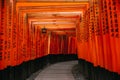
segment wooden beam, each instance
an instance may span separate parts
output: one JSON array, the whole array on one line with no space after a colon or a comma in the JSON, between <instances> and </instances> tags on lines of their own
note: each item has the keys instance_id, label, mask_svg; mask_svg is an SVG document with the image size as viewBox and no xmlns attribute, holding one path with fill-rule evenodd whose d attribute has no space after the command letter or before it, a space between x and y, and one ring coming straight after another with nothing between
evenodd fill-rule
<instances>
[{"instance_id":1,"label":"wooden beam","mask_svg":"<svg viewBox=\"0 0 120 80\"><path fill-rule=\"evenodd\" d=\"M84 5L82 4L88 5L89 3L85 1L86 2L29 2L25 1L27 2L18 2L16 3L16 7L23 6L34 6L32 7L37 6L66 6L79 5Z\"/></svg>"}]
</instances>

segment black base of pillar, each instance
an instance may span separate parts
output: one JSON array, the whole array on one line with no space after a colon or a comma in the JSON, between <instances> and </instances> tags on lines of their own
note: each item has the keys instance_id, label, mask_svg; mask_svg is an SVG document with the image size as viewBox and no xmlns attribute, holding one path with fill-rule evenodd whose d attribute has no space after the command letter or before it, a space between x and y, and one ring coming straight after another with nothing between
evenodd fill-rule
<instances>
[{"instance_id":1,"label":"black base of pillar","mask_svg":"<svg viewBox=\"0 0 120 80\"><path fill-rule=\"evenodd\" d=\"M3 80L2 77L2 70L0 70L0 79Z\"/></svg>"},{"instance_id":2,"label":"black base of pillar","mask_svg":"<svg viewBox=\"0 0 120 80\"><path fill-rule=\"evenodd\" d=\"M94 67L93 64L82 59L79 59L79 68L80 66L79 70L80 68L79 72L80 70L82 74L86 76L87 80L120 80L120 75L116 74L118 73L111 72L105 69L100 67L101 66ZM79 75L79 74L78 73L78 75Z\"/></svg>"}]
</instances>

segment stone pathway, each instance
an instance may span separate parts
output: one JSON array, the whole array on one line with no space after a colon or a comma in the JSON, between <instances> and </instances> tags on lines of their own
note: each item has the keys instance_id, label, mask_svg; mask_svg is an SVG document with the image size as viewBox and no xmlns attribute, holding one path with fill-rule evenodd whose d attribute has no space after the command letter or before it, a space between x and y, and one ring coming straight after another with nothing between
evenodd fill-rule
<instances>
[{"instance_id":1,"label":"stone pathway","mask_svg":"<svg viewBox=\"0 0 120 80\"><path fill-rule=\"evenodd\" d=\"M33 80L75 80L71 70L72 70L72 67L77 64L79 63L76 61L68 61L66 62L62 62L51 65L40 72L36 78Z\"/></svg>"}]
</instances>

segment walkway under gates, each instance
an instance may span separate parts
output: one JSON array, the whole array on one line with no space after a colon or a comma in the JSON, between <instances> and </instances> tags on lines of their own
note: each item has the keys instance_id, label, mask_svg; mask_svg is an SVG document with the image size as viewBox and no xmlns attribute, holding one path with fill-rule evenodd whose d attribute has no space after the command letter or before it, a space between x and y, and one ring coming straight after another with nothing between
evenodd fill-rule
<instances>
[{"instance_id":1,"label":"walkway under gates","mask_svg":"<svg viewBox=\"0 0 120 80\"><path fill-rule=\"evenodd\" d=\"M72 73L72 69L74 65L78 64L78 61L68 61L66 62L62 62L51 65L43 70L39 73L35 74L38 76L34 78L34 80L75 80L73 74ZM33 78L32 79L30 78L26 80L33 80ZM84 80L82 77L81 80Z\"/></svg>"}]
</instances>

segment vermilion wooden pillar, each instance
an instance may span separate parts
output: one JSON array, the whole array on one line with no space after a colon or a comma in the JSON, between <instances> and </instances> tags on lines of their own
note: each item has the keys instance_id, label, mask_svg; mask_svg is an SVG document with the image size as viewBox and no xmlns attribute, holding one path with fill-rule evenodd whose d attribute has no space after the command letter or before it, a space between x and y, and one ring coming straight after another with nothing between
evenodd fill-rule
<instances>
[{"instance_id":1,"label":"vermilion wooden pillar","mask_svg":"<svg viewBox=\"0 0 120 80\"><path fill-rule=\"evenodd\" d=\"M120 1L118 0L116 0L112 2L113 4L114 14L114 18L115 32L115 37L114 35L115 39L116 50L116 54L117 66L116 64L117 67L117 71L119 75L120 73L120 61L119 63L120 57L120 51L119 47L120 43L120 11L119 6L120 8Z\"/></svg>"},{"instance_id":2,"label":"vermilion wooden pillar","mask_svg":"<svg viewBox=\"0 0 120 80\"><path fill-rule=\"evenodd\" d=\"M12 22L13 20L12 25L13 23L12 28L12 52L11 57L12 55L11 60L11 66L13 66L17 65L17 60L18 62L17 57L17 53L18 55L17 48L17 37L18 29L17 31L18 27L17 28L18 24L17 22L18 20L17 21L18 17L17 14L15 8L16 10L15 6L16 8L16 1L13 1L13 18Z\"/></svg>"},{"instance_id":3,"label":"vermilion wooden pillar","mask_svg":"<svg viewBox=\"0 0 120 80\"><path fill-rule=\"evenodd\" d=\"M1 32L0 36L1 42L0 46L1 44L0 48L1 47L0 53L1 57L1 69L2 69L6 68L7 64L7 39L6 32L7 28L6 21L7 17L6 19L6 0L2 0L1 3L2 3L1 6L1 24L0 28L1 26L0 31L1 29L0 33ZM6 50L5 51L5 49L6 49Z\"/></svg>"},{"instance_id":4,"label":"vermilion wooden pillar","mask_svg":"<svg viewBox=\"0 0 120 80\"><path fill-rule=\"evenodd\" d=\"M4 42L4 30L3 32L4 28L4 25L3 27L4 23L4 0L1 0L0 3L0 14L1 12L0 17L0 49L1 47L0 52L0 70L2 70L4 68L3 63L4 49L3 48L4 44L3 46Z\"/></svg>"}]
</instances>

